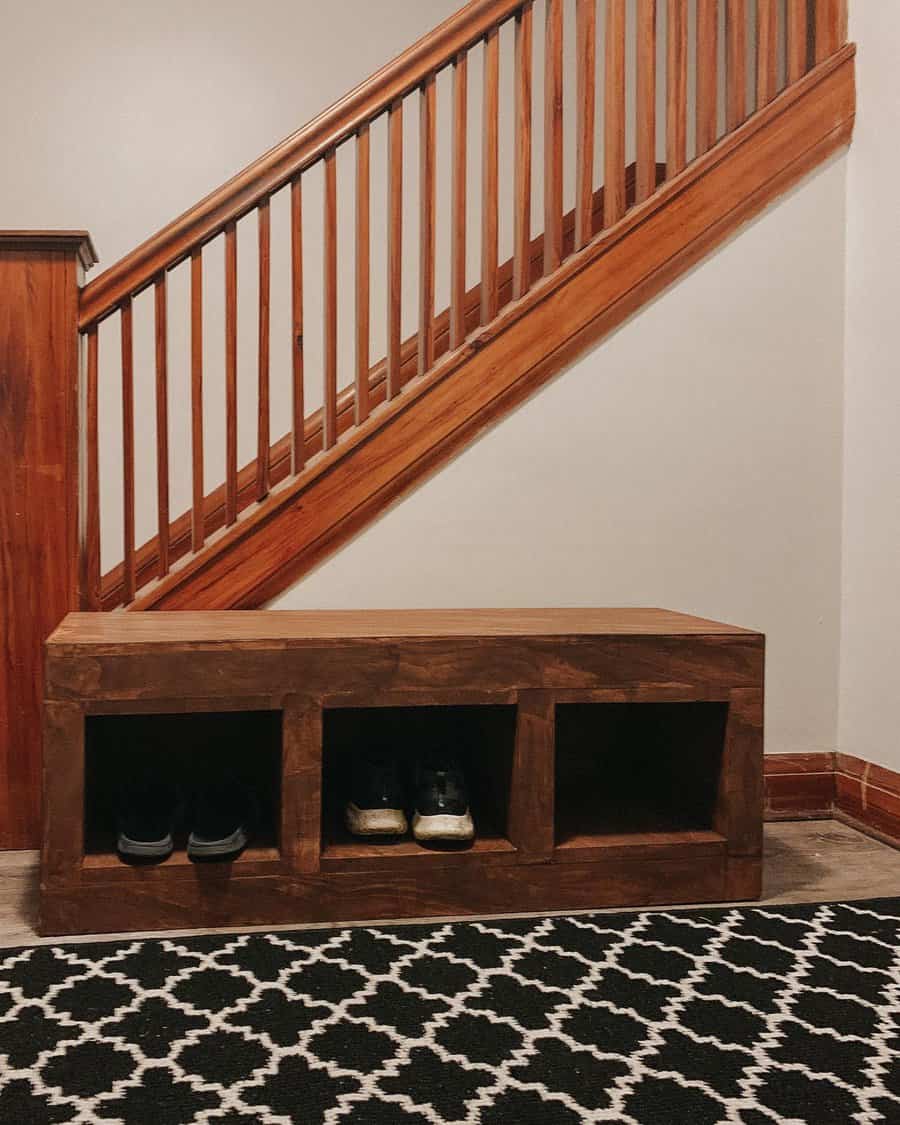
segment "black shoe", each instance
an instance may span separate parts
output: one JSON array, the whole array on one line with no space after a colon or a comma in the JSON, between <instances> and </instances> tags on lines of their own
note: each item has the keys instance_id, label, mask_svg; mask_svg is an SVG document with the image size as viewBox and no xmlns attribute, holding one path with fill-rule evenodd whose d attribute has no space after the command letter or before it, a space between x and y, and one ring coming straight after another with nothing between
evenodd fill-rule
<instances>
[{"instance_id":1,"label":"black shoe","mask_svg":"<svg viewBox=\"0 0 900 1125\"><path fill-rule=\"evenodd\" d=\"M174 847L173 833L178 807L178 795L175 787L147 773L139 771L120 789L117 808L117 849L120 857L129 862L160 862L169 857Z\"/></svg>"},{"instance_id":2,"label":"black shoe","mask_svg":"<svg viewBox=\"0 0 900 1125\"><path fill-rule=\"evenodd\" d=\"M434 755L420 762L416 771L416 788L413 833L416 839L424 842L440 840L457 841L468 841L474 838L474 827L465 778L458 762L452 755Z\"/></svg>"},{"instance_id":3,"label":"black shoe","mask_svg":"<svg viewBox=\"0 0 900 1125\"><path fill-rule=\"evenodd\" d=\"M252 823L255 818L255 803L249 793L235 781L223 780L205 785L196 795L193 808L192 827L188 840L187 851L188 857L193 861L220 860L235 856L247 846L252 832Z\"/></svg>"},{"instance_id":4,"label":"black shoe","mask_svg":"<svg viewBox=\"0 0 900 1125\"><path fill-rule=\"evenodd\" d=\"M359 836L398 836L406 833L408 825L404 809L404 799L398 766L395 757L387 752L359 753L354 763L353 776L350 795L344 810L345 824L350 833Z\"/></svg>"}]
</instances>

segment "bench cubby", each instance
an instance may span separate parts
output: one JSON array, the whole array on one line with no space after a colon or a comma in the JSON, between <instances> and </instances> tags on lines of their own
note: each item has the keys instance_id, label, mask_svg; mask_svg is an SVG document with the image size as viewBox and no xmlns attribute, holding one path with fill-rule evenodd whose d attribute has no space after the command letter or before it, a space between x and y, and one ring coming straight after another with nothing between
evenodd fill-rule
<instances>
[{"instance_id":1,"label":"bench cubby","mask_svg":"<svg viewBox=\"0 0 900 1125\"><path fill-rule=\"evenodd\" d=\"M152 613L70 615L48 641L46 667L44 837L41 870L41 929L49 934L405 918L748 899L759 895L761 875L764 638L759 633L659 610L608 610ZM115 787L122 772L150 759L188 790L212 770L232 770L256 794L261 815L249 848L229 862L191 864L185 854L183 829L170 859L155 865L127 866L115 855ZM343 826L342 805L354 750L369 741L394 746L410 773L417 755L436 742L453 746L465 765L477 830L472 844L423 846L409 836L396 840L357 840Z\"/></svg>"}]
</instances>

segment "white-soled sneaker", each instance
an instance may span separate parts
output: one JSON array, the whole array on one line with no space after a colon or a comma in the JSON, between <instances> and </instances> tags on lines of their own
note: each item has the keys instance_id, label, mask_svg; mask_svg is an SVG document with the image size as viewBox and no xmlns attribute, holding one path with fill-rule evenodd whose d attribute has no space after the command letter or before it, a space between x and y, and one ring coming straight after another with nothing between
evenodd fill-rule
<instances>
[{"instance_id":1,"label":"white-soled sneaker","mask_svg":"<svg viewBox=\"0 0 900 1125\"><path fill-rule=\"evenodd\" d=\"M344 809L345 825L351 834L362 837L401 836L407 832L408 825L404 807L403 793L396 760L390 753L359 753L355 762L351 793Z\"/></svg>"},{"instance_id":2,"label":"white-soled sneaker","mask_svg":"<svg viewBox=\"0 0 900 1125\"><path fill-rule=\"evenodd\" d=\"M416 839L423 842L446 840L460 842L470 841L474 838L475 832L465 778L458 761L451 755L432 754L419 764L416 773L415 810L413 820L413 833Z\"/></svg>"}]
</instances>

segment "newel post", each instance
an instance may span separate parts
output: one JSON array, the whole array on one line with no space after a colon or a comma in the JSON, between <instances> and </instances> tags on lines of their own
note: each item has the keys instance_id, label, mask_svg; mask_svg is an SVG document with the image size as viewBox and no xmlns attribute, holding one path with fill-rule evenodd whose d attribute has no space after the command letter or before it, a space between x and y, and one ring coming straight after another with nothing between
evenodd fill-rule
<instances>
[{"instance_id":1,"label":"newel post","mask_svg":"<svg viewBox=\"0 0 900 1125\"><path fill-rule=\"evenodd\" d=\"M79 337L77 327L79 289L84 271L96 261L93 246L86 232L0 231L0 849L37 847L39 835L41 772L42 643L66 612L78 607L79 571Z\"/></svg>"}]
</instances>

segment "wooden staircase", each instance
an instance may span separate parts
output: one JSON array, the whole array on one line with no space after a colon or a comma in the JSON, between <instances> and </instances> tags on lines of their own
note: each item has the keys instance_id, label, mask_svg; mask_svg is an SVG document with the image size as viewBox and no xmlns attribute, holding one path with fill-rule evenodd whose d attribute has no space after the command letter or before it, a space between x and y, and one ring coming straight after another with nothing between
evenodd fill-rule
<instances>
[{"instance_id":1,"label":"wooden staircase","mask_svg":"<svg viewBox=\"0 0 900 1125\"><path fill-rule=\"evenodd\" d=\"M68 610L249 608L265 604L690 267L851 138L855 110L854 47L847 44L846 0L474 0L362 85L88 284L81 283L96 258L86 232L0 231L0 828L0 847L30 847L37 839L41 782L42 643ZM224 439L221 461L209 418L221 398ZM321 275L309 268L309 248L321 244ZM245 392L248 372L255 389L251 410ZM258 283L246 285L248 259Z\"/></svg>"},{"instance_id":2,"label":"wooden staircase","mask_svg":"<svg viewBox=\"0 0 900 1125\"><path fill-rule=\"evenodd\" d=\"M333 551L392 502L713 249L739 226L850 139L855 111L854 48L846 44L846 10L837 0L788 0L785 21L775 0L700 0L691 30L686 0L636 0L634 35L627 35L626 0L575 0L575 105L563 105L564 9L569 0L545 0L543 27L536 28L532 0L474 0L409 51L83 289L78 324L87 341L87 397L82 605L91 609L251 608L261 606ZM173 521L169 511L168 275L190 261L192 506ZM121 351L123 529L122 562L101 574L98 424L100 334L118 319L113 347ZM292 422L290 431L270 441L271 204L281 191L291 196ZM241 468L238 463L238 360L237 227L255 216L259 236L257 457ZM157 486L155 498L135 495L133 300L149 286L155 293ZM373 129L384 119L387 144L387 344L385 357L372 363L372 248L383 227L372 211ZM439 261L436 245L437 78L448 71L452 119L449 261ZM225 370L210 372L203 367L204 265L215 242L224 244ZM303 243L311 223L320 223L324 242L322 371L311 371L306 361L304 312L311 279L303 277ZM499 264L501 59L513 67L512 258ZM225 379L226 422L224 480L209 492L204 477L204 383L211 375ZM417 331L402 339L402 214L412 205L418 213ZM355 150L355 220L351 233L338 228L338 165L345 148ZM338 247L349 234L356 248L352 324L339 323ZM575 208L563 214L563 112L575 116ZM418 191L411 203L405 176L403 118L412 109L419 117ZM480 283L466 289L466 238L474 213L481 226ZM156 503L157 533L144 545L135 544L135 505ZM303 212L304 184L312 172L322 175L324 208L321 218ZM481 152L481 195L466 198L466 165L473 134ZM354 334L353 382L340 385L337 342L344 331ZM482 119L471 121L469 60L480 53ZM533 238L532 164L541 164L543 231ZM450 270L450 308L435 312L435 276L439 267ZM537 58L543 73L543 126L533 120L532 80ZM309 413L304 407L311 378L321 383L323 406ZM602 141L603 187L594 185L595 145ZM626 52L635 54L633 93L627 93ZM689 101L689 65L696 67L695 97ZM664 16L665 67L657 66ZM720 30L725 34L724 74L719 61ZM510 26L511 59L500 51ZM605 56L596 58L601 19Z\"/></svg>"}]
</instances>

